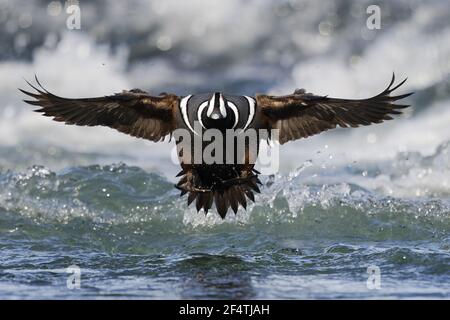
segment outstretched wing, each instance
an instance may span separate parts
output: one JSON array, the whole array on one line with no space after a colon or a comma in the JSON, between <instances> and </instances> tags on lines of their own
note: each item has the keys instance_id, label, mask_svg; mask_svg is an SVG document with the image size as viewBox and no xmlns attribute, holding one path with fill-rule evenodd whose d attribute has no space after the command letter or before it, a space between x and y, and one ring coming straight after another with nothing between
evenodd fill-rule
<instances>
[{"instance_id":1,"label":"outstretched wing","mask_svg":"<svg viewBox=\"0 0 450 320\"><path fill-rule=\"evenodd\" d=\"M394 104L395 101L407 97L413 93L394 96L389 95L404 83L406 79L394 87L395 76L393 75L389 85L382 93L370 98L357 100L329 98L326 96L317 96L310 93L306 93L303 89L295 91L293 95L279 96L256 95L257 106L260 108L262 113L266 118L269 129L279 129L279 142L282 144L292 140L303 138L334 128L338 125L342 127L357 127L361 125L368 125L381 122L392 119L391 115L401 114L399 110L409 106L405 105Z\"/></svg>"},{"instance_id":2,"label":"outstretched wing","mask_svg":"<svg viewBox=\"0 0 450 320\"><path fill-rule=\"evenodd\" d=\"M27 82L37 92L33 93L20 89L19 90L36 100L23 100L27 103L41 108L36 110L46 116L53 117L53 120L72 125L87 126L107 126L129 135L154 141L159 141L172 132L175 128L174 118L174 113L178 106L179 98L175 95L169 94L165 94L158 96L152 96L142 90L136 89L109 96L93 98L76 99L64 98L55 95L44 89L36 77L37 87Z\"/></svg>"}]
</instances>

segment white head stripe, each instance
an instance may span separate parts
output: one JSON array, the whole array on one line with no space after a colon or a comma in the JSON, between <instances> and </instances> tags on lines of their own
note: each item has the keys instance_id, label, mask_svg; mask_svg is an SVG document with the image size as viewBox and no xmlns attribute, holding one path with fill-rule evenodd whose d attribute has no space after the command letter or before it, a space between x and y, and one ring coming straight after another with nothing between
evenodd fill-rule
<instances>
[{"instance_id":1,"label":"white head stripe","mask_svg":"<svg viewBox=\"0 0 450 320\"><path fill-rule=\"evenodd\" d=\"M247 99L249 106L249 113L246 125L245 126L242 131L245 131L250 124L253 120L255 113L255 102L253 98L247 96L243 96Z\"/></svg>"},{"instance_id":2,"label":"white head stripe","mask_svg":"<svg viewBox=\"0 0 450 320\"><path fill-rule=\"evenodd\" d=\"M213 94L211 99L210 100L208 105L207 116L210 117L213 111L214 107L214 102L216 94Z\"/></svg>"},{"instance_id":3,"label":"white head stripe","mask_svg":"<svg viewBox=\"0 0 450 320\"><path fill-rule=\"evenodd\" d=\"M233 111L235 115L235 120L234 124L232 128L234 129L237 125L239 120L239 113L237 108L235 104L229 101L227 103L228 105Z\"/></svg>"},{"instance_id":4,"label":"white head stripe","mask_svg":"<svg viewBox=\"0 0 450 320\"><path fill-rule=\"evenodd\" d=\"M180 105L181 110L183 119L188 128L195 134L197 135L199 134L195 132L191 125L189 121L189 118L187 112L187 104L192 95L190 95L183 98L182 99Z\"/></svg>"},{"instance_id":5,"label":"white head stripe","mask_svg":"<svg viewBox=\"0 0 450 320\"><path fill-rule=\"evenodd\" d=\"M221 115L225 118L227 115L226 109L225 107L224 100L222 94L220 94L219 97L219 101L220 111Z\"/></svg>"}]
</instances>

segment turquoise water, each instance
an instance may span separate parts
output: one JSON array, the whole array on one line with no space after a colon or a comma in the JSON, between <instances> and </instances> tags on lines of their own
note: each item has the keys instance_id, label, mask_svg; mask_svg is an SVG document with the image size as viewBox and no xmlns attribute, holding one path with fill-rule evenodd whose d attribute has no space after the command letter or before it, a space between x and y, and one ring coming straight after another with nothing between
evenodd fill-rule
<instances>
[{"instance_id":1,"label":"turquoise water","mask_svg":"<svg viewBox=\"0 0 450 320\"><path fill-rule=\"evenodd\" d=\"M450 12L447 1L380 1L381 29L368 30L366 9L374 1L326 0L320 2L296 0L243 1L237 0L181 1L177 0L81 1L81 30L66 29L67 14L53 0L50 8L43 1L0 1L0 206L0 299L75 298L245 298L306 299L323 298L450 298L450 40ZM66 126L32 112L17 88L27 88L24 78L31 81L36 73L44 87L64 97L89 97L106 95L138 87L151 93L172 92L181 95L219 91L230 94L251 95L258 93L290 94L297 88L332 97L363 98L379 94L387 85L394 70L398 80L409 77L398 93L416 92L404 101L412 106L391 122L355 129L339 129L283 145L280 149L279 169L274 177L262 176L264 185L255 203L222 221L213 209L208 216L186 207L186 201L173 186L179 165L171 160L173 145L139 140L108 129ZM72 265L80 269L80 289L68 289L67 280L77 275L65 272ZM368 269L380 271L379 277L368 273Z\"/></svg>"},{"instance_id":2,"label":"turquoise water","mask_svg":"<svg viewBox=\"0 0 450 320\"><path fill-rule=\"evenodd\" d=\"M266 186L247 212L241 211L223 221L214 212L206 217L192 209L186 209L185 199L180 199L169 181L160 175L122 164L103 166L71 167L56 173L37 166L21 172L4 171L0 177L0 298L240 298L244 299L273 298L277 299L318 298L448 298L450 278L450 202L437 199L402 199L380 196L351 184L307 185L301 183L301 171L285 176L278 176L270 187ZM81 269L80 289L68 289L66 268L74 264ZM381 288L376 290L367 289L368 266L379 266L381 273Z\"/></svg>"}]
</instances>

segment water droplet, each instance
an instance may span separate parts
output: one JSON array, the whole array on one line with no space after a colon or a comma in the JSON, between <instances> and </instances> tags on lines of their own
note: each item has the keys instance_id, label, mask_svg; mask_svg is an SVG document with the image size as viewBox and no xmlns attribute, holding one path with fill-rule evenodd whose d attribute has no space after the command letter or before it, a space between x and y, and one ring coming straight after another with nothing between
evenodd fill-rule
<instances>
[{"instance_id":1,"label":"water droplet","mask_svg":"<svg viewBox=\"0 0 450 320\"><path fill-rule=\"evenodd\" d=\"M47 7L47 13L51 16L56 16L60 14L62 10L62 5L60 1L53 1L49 3Z\"/></svg>"},{"instance_id":2,"label":"water droplet","mask_svg":"<svg viewBox=\"0 0 450 320\"><path fill-rule=\"evenodd\" d=\"M170 37L168 36L162 36L158 38L156 45L159 50L163 51L167 51L171 49L172 47L172 41Z\"/></svg>"},{"instance_id":3,"label":"water droplet","mask_svg":"<svg viewBox=\"0 0 450 320\"><path fill-rule=\"evenodd\" d=\"M367 135L367 142L371 144L375 144L377 142L377 138L376 134L372 133L371 133Z\"/></svg>"}]
</instances>

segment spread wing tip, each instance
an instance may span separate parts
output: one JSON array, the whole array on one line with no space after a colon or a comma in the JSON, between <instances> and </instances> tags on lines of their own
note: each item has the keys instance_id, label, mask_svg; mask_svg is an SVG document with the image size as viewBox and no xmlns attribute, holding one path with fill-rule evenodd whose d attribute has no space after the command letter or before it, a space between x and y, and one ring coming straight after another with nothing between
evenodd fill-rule
<instances>
[{"instance_id":1,"label":"spread wing tip","mask_svg":"<svg viewBox=\"0 0 450 320\"><path fill-rule=\"evenodd\" d=\"M43 87L38 78L36 74L35 75L35 80L38 86L38 87L26 79L24 77L24 80L30 87L36 91L37 92L32 92L19 88L17 89L21 92L26 95L35 99L37 100L22 100L26 103L35 106L42 106L45 100L53 97L56 98L56 97Z\"/></svg>"},{"instance_id":2,"label":"spread wing tip","mask_svg":"<svg viewBox=\"0 0 450 320\"><path fill-rule=\"evenodd\" d=\"M400 87L406 82L408 78L407 77L394 86L395 80L395 73L393 73L392 76L391 80L387 88L377 96L387 96L394 91ZM390 98L395 98L400 99L404 98L413 94L415 92L411 92L404 95L393 97Z\"/></svg>"}]
</instances>

